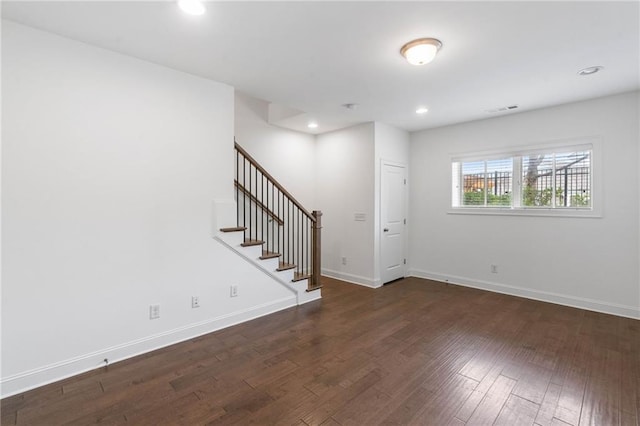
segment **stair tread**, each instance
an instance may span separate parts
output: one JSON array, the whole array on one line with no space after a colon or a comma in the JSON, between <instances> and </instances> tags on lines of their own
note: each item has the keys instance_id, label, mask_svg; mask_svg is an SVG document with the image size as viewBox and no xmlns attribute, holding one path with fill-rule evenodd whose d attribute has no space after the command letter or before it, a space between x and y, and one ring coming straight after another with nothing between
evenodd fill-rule
<instances>
[{"instance_id":1,"label":"stair tread","mask_svg":"<svg viewBox=\"0 0 640 426\"><path fill-rule=\"evenodd\" d=\"M241 246L246 247L250 246L263 245L264 243L264 241L260 240L247 240L241 244Z\"/></svg>"},{"instance_id":2,"label":"stair tread","mask_svg":"<svg viewBox=\"0 0 640 426\"><path fill-rule=\"evenodd\" d=\"M261 257L259 258L262 260L276 258L280 257L282 255L279 253L271 252L267 251L263 251L263 253Z\"/></svg>"},{"instance_id":3,"label":"stair tread","mask_svg":"<svg viewBox=\"0 0 640 426\"><path fill-rule=\"evenodd\" d=\"M311 276L310 274L306 274L297 272L294 273L294 278L291 280L294 282L299 281L310 278Z\"/></svg>"},{"instance_id":4,"label":"stair tread","mask_svg":"<svg viewBox=\"0 0 640 426\"><path fill-rule=\"evenodd\" d=\"M320 290L322 287L322 285L321 285L311 288L306 289L306 292L311 292L316 290Z\"/></svg>"},{"instance_id":5,"label":"stair tread","mask_svg":"<svg viewBox=\"0 0 640 426\"><path fill-rule=\"evenodd\" d=\"M225 228L220 228L220 231L223 232L233 232L244 231L248 228L244 227L229 227Z\"/></svg>"},{"instance_id":6,"label":"stair tread","mask_svg":"<svg viewBox=\"0 0 640 426\"><path fill-rule=\"evenodd\" d=\"M292 269L296 267L297 266L293 264L289 264L284 262L280 262L279 266L277 269L277 271L282 271Z\"/></svg>"}]
</instances>

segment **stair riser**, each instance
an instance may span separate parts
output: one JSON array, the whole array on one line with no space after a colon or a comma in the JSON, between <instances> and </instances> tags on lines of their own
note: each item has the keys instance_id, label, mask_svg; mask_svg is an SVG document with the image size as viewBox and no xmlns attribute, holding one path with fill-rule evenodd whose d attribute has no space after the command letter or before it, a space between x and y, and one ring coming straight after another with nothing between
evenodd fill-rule
<instances>
[{"instance_id":1,"label":"stair riser","mask_svg":"<svg viewBox=\"0 0 640 426\"><path fill-rule=\"evenodd\" d=\"M248 246L244 247L240 246L239 249L241 251L248 257L251 259L255 259L259 262L263 262L258 258L262 255L262 246L260 245L256 245L254 246Z\"/></svg>"},{"instance_id":2,"label":"stair riser","mask_svg":"<svg viewBox=\"0 0 640 426\"><path fill-rule=\"evenodd\" d=\"M217 236L224 241L231 246L235 247L240 245L244 240L244 232L239 231L235 232L228 232L224 233L220 232Z\"/></svg>"},{"instance_id":3,"label":"stair riser","mask_svg":"<svg viewBox=\"0 0 640 426\"><path fill-rule=\"evenodd\" d=\"M295 270L291 269L289 270L279 271L275 271L274 274L275 276L283 281L289 285L293 285L292 281L294 276L294 271Z\"/></svg>"},{"instance_id":4,"label":"stair riser","mask_svg":"<svg viewBox=\"0 0 640 426\"><path fill-rule=\"evenodd\" d=\"M298 305L321 299L321 289L318 289L311 292L303 291L302 292L298 292Z\"/></svg>"},{"instance_id":5,"label":"stair riser","mask_svg":"<svg viewBox=\"0 0 640 426\"><path fill-rule=\"evenodd\" d=\"M308 279L305 279L297 281L291 283L293 288L295 288L298 292L302 291L306 291L308 287L309 281L308 283Z\"/></svg>"},{"instance_id":6,"label":"stair riser","mask_svg":"<svg viewBox=\"0 0 640 426\"><path fill-rule=\"evenodd\" d=\"M263 259L259 260L259 265L264 269L270 272L274 272L277 268L279 264L279 259L277 258L273 258L271 259Z\"/></svg>"}]
</instances>

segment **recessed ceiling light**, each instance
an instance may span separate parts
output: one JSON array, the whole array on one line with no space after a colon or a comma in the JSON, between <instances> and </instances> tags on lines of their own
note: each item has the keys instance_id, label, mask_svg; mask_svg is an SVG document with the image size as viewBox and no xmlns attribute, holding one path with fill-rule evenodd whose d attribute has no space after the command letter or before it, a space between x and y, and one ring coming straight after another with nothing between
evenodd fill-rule
<instances>
[{"instance_id":1,"label":"recessed ceiling light","mask_svg":"<svg viewBox=\"0 0 640 426\"><path fill-rule=\"evenodd\" d=\"M416 113L419 114L424 114L428 112L428 108L424 107L420 107L416 109Z\"/></svg>"},{"instance_id":2,"label":"recessed ceiling light","mask_svg":"<svg viewBox=\"0 0 640 426\"><path fill-rule=\"evenodd\" d=\"M318 127L318 123L314 122L309 122L307 126L308 128L313 129L317 128Z\"/></svg>"},{"instance_id":3,"label":"recessed ceiling light","mask_svg":"<svg viewBox=\"0 0 640 426\"><path fill-rule=\"evenodd\" d=\"M584 68L577 72L578 75L583 76L591 75L603 70L605 68L602 66L591 66L593 67Z\"/></svg>"},{"instance_id":4,"label":"recessed ceiling light","mask_svg":"<svg viewBox=\"0 0 640 426\"><path fill-rule=\"evenodd\" d=\"M405 57L408 62L413 65L423 65L432 61L435 57L437 53L442 46L442 44L439 40L431 38L420 38L406 43L400 50L401 55Z\"/></svg>"},{"instance_id":5,"label":"recessed ceiling light","mask_svg":"<svg viewBox=\"0 0 640 426\"><path fill-rule=\"evenodd\" d=\"M178 0L178 5L182 11L188 14L193 15L203 15L206 10L203 4L200 0Z\"/></svg>"}]
</instances>

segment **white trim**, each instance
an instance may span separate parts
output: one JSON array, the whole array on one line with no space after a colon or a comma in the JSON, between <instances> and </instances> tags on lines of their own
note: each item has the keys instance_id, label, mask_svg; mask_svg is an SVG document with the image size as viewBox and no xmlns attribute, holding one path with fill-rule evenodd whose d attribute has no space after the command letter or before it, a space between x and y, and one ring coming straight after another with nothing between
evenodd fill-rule
<instances>
[{"instance_id":1,"label":"white trim","mask_svg":"<svg viewBox=\"0 0 640 426\"><path fill-rule=\"evenodd\" d=\"M593 149L593 146L601 144L601 136L594 135L578 137L541 142L536 142L501 148L471 152L457 153L449 153L450 162L463 162L489 160L507 157L527 155L546 152L550 150L566 149L571 150Z\"/></svg>"},{"instance_id":2,"label":"white trim","mask_svg":"<svg viewBox=\"0 0 640 426\"><path fill-rule=\"evenodd\" d=\"M105 358L109 359L109 364L127 359L228 327L264 316L297 305L296 297L292 296L283 298L260 305L223 315L210 319L153 335L51 364L4 378L0 382L1 394L3 398L92 370L103 367Z\"/></svg>"},{"instance_id":3,"label":"white trim","mask_svg":"<svg viewBox=\"0 0 640 426\"><path fill-rule=\"evenodd\" d=\"M472 207L457 207L447 210L447 214L460 215L484 215L507 216L549 217L566 218L594 218L596 219L604 217L601 213L590 210L574 208L557 208L553 209L545 208L500 208L480 207L476 208Z\"/></svg>"},{"instance_id":4,"label":"white trim","mask_svg":"<svg viewBox=\"0 0 640 426\"><path fill-rule=\"evenodd\" d=\"M408 169L408 165L405 163L389 160L387 160L383 158L380 159L380 164L383 165L385 164L397 167L403 168L406 170Z\"/></svg>"},{"instance_id":5,"label":"white trim","mask_svg":"<svg viewBox=\"0 0 640 426\"><path fill-rule=\"evenodd\" d=\"M383 181L383 170L386 165L403 169L404 188L403 195L403 200L405 217L402 253L404 259L408 258L409 248L409 226L407 222L409 214L409 172L408 165L403 163L387 160L380 158L379 181L379 189L378 187L379 199L378 211L379 219L375 222L378 229L378 233L379 249L375 260L378 267L375 271L375 275L380 275L380 277L372 282L379 283L375 289L383 285L384 278L382 277L384 266L382 262L382 248L384 236L382 220L383 216ZM407 275L408 266L405 262L402 266L403 277Z\"/></svg>"},{"instance_id":6,"label":"white trim","mask_svg":"<svg viewBox=\"0 0 640 426\"><path fill-rule=\"evenodd\" d=\"M337 279L354 284L365 286L371 288L377 288L382 287L381 279L373 279L343 272L322 268L322 275L332 278Z\"/></svg>"},{"instance_id":7,"label":"white trim","mask_svg":"<svg viewBox=\"0 0 640 426\"><path fill-rule=\"evenodd\" d=\"M523 145L501 149L495 149L466 153L449 153L449 160L450 168L453 164L469 161L485 161L506 156L514 157L539 152L557 152L563 150L591 150L591 156L591 208L566 208L562 207L552 208L521 207L517 205L520 195L515 184L513 196L518 198L513 200L514 205L507 207L461 207L454 197L461 196L462 188L454 188L454 182L453 173L451 173L449 185L452 189L452 197L446 214L479 215L501 215L524 216L553 217L584 217L599 218L603 217L604 179L601 173L604 153L602 141L602 137L598 135L587 136ZM516 177L516 171L522 172L515 167L515 161L513 172Z\"/></svg>"},{"instance_id":8,"label":"white trim","mask_svg":"<svg viewBox=\"0 0 640 426\"><path fill-rule=\"evenodd\" d=\"M422 278L494 292L572 307L624 317L635 319L640 319L640 306L636 307L618 304L562 294L519 287L451 275L447 275L433 272L414 269L410 269L407 276Z\"/></svg>"}]
</instances>

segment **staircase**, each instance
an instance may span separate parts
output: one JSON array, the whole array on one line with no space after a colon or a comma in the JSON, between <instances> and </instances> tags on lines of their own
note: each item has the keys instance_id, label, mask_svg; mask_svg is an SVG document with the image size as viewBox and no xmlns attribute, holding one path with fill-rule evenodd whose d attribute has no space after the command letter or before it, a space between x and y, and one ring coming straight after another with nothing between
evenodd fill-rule
<instances>
[{"instance_id":1,"label":"staircase","mask_svg":"<svg viewBox=\"0 0 640 426\"><path fill-rule=\"evenodd\" d=\"M322 213L318 211L309 212L253 158L239 145L235 142L235 179L236 217L237 226L220 229L216 238L243 257L296 293L298 304L321 298L320 269L321 219Z\"/></svg>"}]
</instances>

